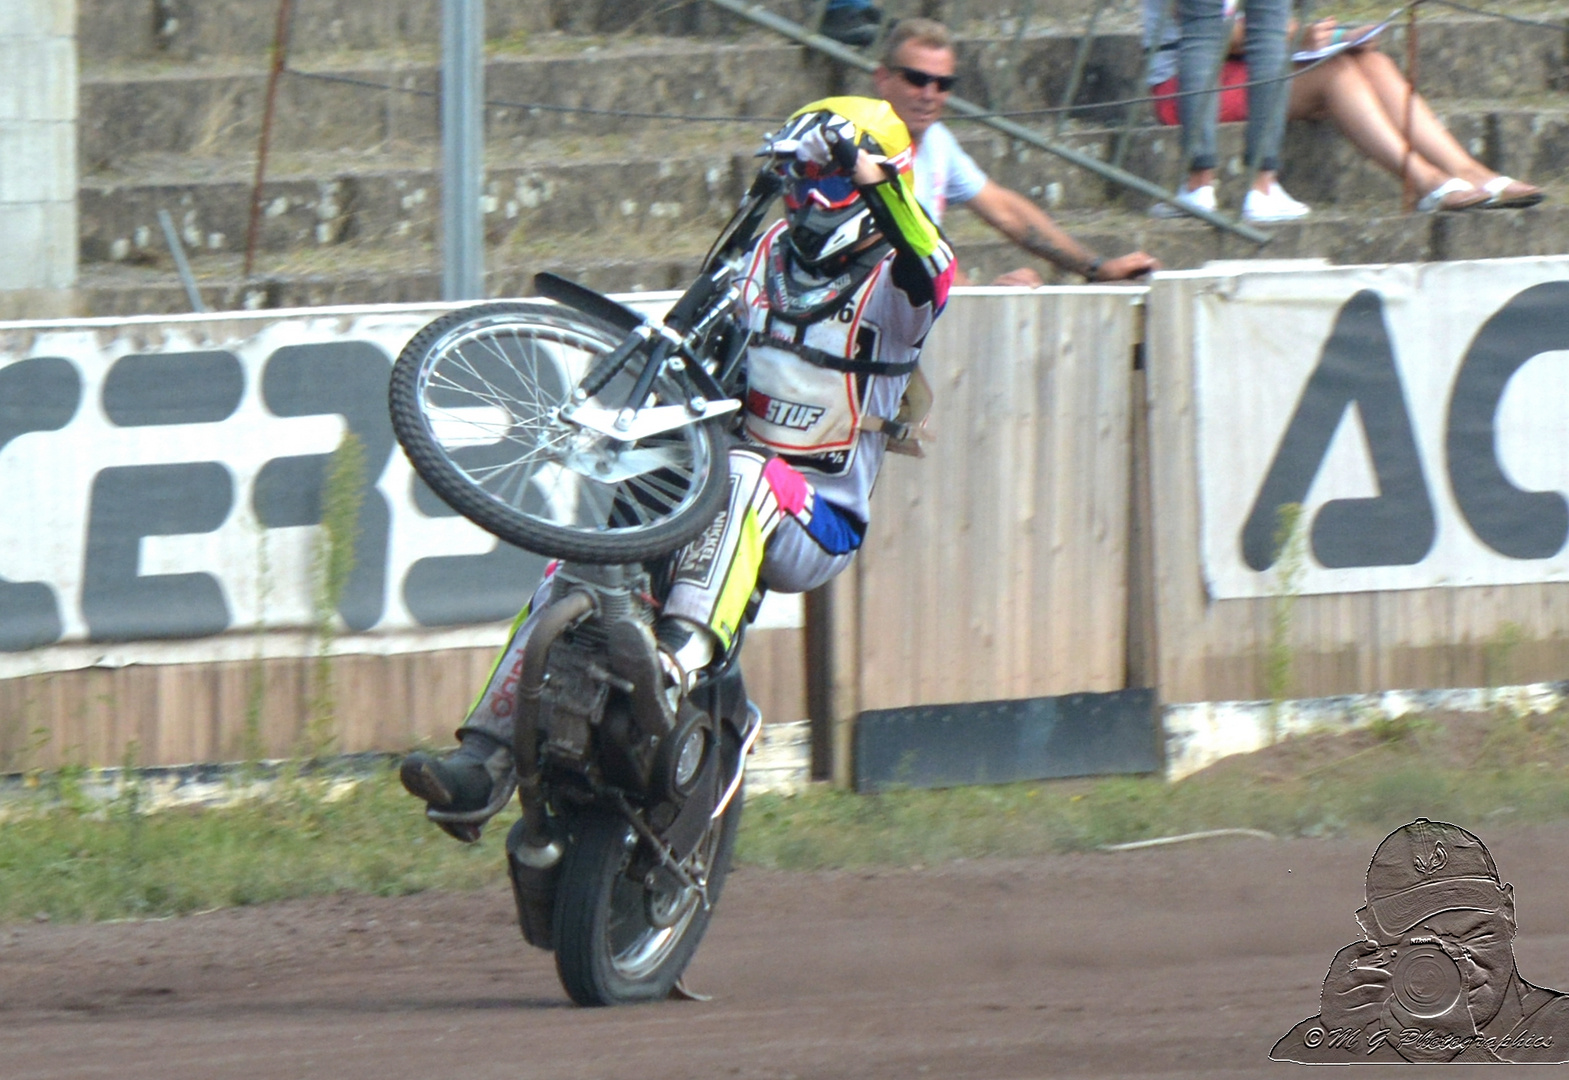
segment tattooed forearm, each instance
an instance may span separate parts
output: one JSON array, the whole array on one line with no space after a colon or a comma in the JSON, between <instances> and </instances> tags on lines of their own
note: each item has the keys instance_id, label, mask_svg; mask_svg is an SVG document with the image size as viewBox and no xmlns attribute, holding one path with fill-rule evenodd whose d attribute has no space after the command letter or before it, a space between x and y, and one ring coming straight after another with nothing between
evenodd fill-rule
<instances>
[{"instance_id":1,"label":"tattooed forearm","mask_svg":"<svg viewBox=\"0 0 1569 1080\"><path fill-rule=\"evenodd\" d=\"M1079 252L1073 252L1053 242L1038 227L1030 226L1018 241L1023 248L1063 269L1092 279L1099 267L1101 260L1093 254L1081 248Z\"/></svg>"}]
</instances>

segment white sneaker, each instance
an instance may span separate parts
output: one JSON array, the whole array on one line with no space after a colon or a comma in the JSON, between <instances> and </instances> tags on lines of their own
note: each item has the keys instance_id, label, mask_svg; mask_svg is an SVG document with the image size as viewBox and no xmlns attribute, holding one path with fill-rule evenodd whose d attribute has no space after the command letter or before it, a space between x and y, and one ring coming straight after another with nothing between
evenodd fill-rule
<instances>
[{"instance_id":1,"label":"white sneaker","mask_svg":"<svg viewBox=\"0 0 1569 1080\"><path fill-rule=\"evenodd\" d=\"M1310 207L1294 199L1275 180L1267 191L1263 192L1249 188L1243 204L1242 215L1245 220L1256 222L1279 222L1299 219L1310 213Z\"/></svg>"},{"instance_id":2,"label":"white sneaker","mask_svg":"<svg viewBox=\"0 0 1569 1080\"><path fill-rule=\"evenodd\" d=\"M1214 184L1209 184L1190 191L1185 187L1179 189L1174 203L1163 202L1152 205L1149 209L1149 216L1166 219L1172 219L1189 216L1182 206L1193 207L1213 212L1217 205Z\"/></svg>"}]
</instances>

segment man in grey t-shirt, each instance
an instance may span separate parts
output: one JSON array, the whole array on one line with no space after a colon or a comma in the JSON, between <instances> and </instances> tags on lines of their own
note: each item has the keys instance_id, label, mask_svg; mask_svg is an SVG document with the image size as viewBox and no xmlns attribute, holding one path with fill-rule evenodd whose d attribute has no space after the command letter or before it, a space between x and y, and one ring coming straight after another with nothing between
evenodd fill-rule
<instances>
[{"instance_id":1,"label":"man in grey t-shirt","mask_svg":"<svg viewBox=\"0 0 1569 1080\"><path fill-rule=\"evenodd\" d=\"M1089 280L1103 282L1134 279L1159 268L1159 260L1141 251L1114 258L1102 258L1066 234L1040 207L1023 195L989 179L939 120L953 85L956 58L948 28L932 20L915 18L900 21L887 36L882 63L873 75L877 91L906 124L916 148L914 171L916 196L939 224L949 204L962 203L1026 251ZM1041 276L1031 267L1022 267L997 278L992 284L1033 287L1042 284Z\"/></svg>"}]
</instances>

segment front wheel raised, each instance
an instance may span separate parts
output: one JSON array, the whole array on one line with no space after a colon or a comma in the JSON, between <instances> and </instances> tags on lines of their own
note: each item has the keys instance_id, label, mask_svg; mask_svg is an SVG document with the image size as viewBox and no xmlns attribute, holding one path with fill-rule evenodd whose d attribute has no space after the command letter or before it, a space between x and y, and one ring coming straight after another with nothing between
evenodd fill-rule
<instances>
[{"instance_id":1,"label":"front wheel raised","mask_svg":"<svg viewBox=\"0 0 1569 1080\"><path fill-rule=\"evenodd\" d=\"M668 872L658 871L639 879L631 869L644 861L634 858L639 847L636 833L618 814L598 808L584 811L573 823L571 846L562 866L554 916L555 951L559 976L572 1001L585 1006L625 1004L667 998L700 943L727 874L743 802L739 791L721 819L712 825L691 863L706 876L709 904L706 909L697 890L681 887Z\"/></svg>"},{"instance_id":2,"label":"front wheel raised","mask_svg":"<svg viewBox=\"0 0 1569 1080\"><path fill-rule=\"evenodd\" d=\"M569 419L563 408L596 359L616 348L625 334L605 322L557 304L502 302L458 310L438 318L413 337L393 365L389 394L392 427L419 476L455 510L504 540L542 555L594 563L632 562L666 555L696 537L720 511L726 488L725 452L714 420L638 437L617 439ZM579 408L585 412L619 409L635 386L637 358ZM656 383L647 405L675 404L682 399L664 379Z\"/></svg>"}]
</instances>

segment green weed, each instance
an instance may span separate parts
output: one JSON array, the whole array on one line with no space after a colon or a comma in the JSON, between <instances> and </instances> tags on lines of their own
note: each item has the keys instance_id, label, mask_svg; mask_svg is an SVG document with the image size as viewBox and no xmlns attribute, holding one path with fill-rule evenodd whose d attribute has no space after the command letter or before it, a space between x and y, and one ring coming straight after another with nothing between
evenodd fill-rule
<instances>
[{"instance_id":1,"label":"green weed","mask_svg":"<svg viewBox=\"0 0 1569 1080\"><path fill-rule=\"evenodd\" d=\"M1281 707L1290 694L1294 656L1291 635L1295 605L1300 593L1301 579L1306 564L1306 541L1303 508L1298 502L1278 506L1274 539L1276 586L1270 609L1269 636L1265 652L1265 689L1271 704L1267 720L1270 745L1278 741Z\"/></svg>"},{"instance_id":2,"label":"green weed","mask_svg":"<svg viewBox=\"0 0 1569 1080\"><path fill-rule=\"evenodd\" d=\"M365 453L362 441L350 430L330 458L322 492L322 531L317 549L313 601L318 646L312 681L312 697L303 756L314 761L330 754L336 740L336 703L331 661L331 645L337 631L338 611L355 564L355 545L360 531L359 518L365 491Z\"/></svg>"}]
</instances>

